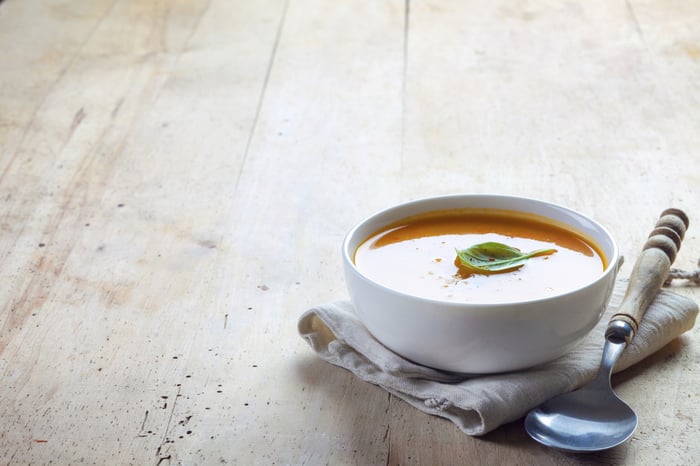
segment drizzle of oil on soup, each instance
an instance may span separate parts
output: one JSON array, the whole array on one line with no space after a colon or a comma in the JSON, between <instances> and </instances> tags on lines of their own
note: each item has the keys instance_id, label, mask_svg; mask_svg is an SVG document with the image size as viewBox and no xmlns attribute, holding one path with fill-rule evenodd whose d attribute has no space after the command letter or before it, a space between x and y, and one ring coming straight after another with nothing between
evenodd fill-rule
<instances>
[{"instance_id":1,"label":"drizzle of oil on soup","mask_svg":"<svg viewBox=\"0 0 700 466\"><path fill-rule=\"evenodd\" d=\"M354 261L359 270L369 278L391 289L426 298L459 302L498 303L537 299L570 291L591 282L604 271L607 261L597 245L583 235L543 217L511 211L471 209L455 211L440 211L409 218L376 232L361 244L356 251ZM466 277L461 276L455 263L456 249L462 249L488 241L500 242L527 252L544 248L556 248L556 254L530 258L521 268L510 272L488 275L473 274Z\"/></svg>"}]
</instances>

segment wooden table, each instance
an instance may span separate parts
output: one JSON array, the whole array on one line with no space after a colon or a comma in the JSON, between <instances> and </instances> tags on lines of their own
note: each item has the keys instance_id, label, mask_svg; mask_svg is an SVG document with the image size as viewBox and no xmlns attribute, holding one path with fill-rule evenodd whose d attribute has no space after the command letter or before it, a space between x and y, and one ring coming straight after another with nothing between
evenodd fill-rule
<instances>
[{"instance_id":1,"label":"wooden table","mask_svg":"<svg viewBox=\"0 0 700 466\"><path fill-rule=\"evenodd\" d=\"M567 455L541 447L527 437L519 421L479 438L468 437L447 421L422 414L386 392L318 359L296 333L297 318L309 306L346 297L339 247L345 232L364 216L396 203L430 195L461 192L518 194L564 204L591 216L611 229L627 259L625 276L661 209L672 206L687 210L692 222L676 266L693 270L700 253L700 3L693 1L514 2L510 1L134 0L6 0L0 4L0 306L0 456L3 464L424 464L697 464L700 454L698 387L700 383L700 332L697 328L615 379L616 391L640 412L641 423L630 443L596 456ZM680 280L674 290L698 301L700 289Z\"/></svg>"}]
</instances>

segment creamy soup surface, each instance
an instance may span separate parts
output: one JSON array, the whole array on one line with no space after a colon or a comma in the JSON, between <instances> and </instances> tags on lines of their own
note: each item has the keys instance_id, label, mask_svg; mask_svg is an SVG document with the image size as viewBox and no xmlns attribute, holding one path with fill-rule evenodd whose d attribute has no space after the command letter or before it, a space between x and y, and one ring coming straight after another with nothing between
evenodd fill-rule
<instances>
[{"instance_id":1,"label":"creamy soup surface","mask_svg":"<svg viewBox=\"0 0 700 466\"><path fill-rule=\"evenodd\" d=\"M363 242L356 251L354 261L359 270L374 281L398 291L427 298L459 302L500 303L543 298L573 290L592 281L602 273L606 266L606 259L594 244L575 232L554 224L541 217L506 211L461 210L430 214L411 218L376 233ZM455 263L456 251L489 241L499 242L519 249L524 252L547 248L557 249L555 253L531 258L520 268L510 272L491 274L465 274Z\"/></svg>"}]
</instances>

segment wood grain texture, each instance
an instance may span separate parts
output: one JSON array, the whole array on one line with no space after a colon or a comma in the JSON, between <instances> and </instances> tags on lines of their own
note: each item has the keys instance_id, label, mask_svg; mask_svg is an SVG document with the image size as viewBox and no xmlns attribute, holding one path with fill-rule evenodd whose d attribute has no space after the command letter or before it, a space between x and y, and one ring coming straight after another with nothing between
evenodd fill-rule
<instances>
[{"instance_id":1,"label":"wood grain texture","mask_svg":"<svg viewBox=\"0 0 700 466\"><path fill-rule=\"evenodd\" d=\"M700 256L700 152L700 6L692 2L351 1L97 0L5 0L0 8L0 187L0 417L0 459L3 464L511 464L694 464L700 456L697 395L700 382L700 335L697 328L615 379L617 392L639 412L640 426L629 444L594 456L580 457L547 450L528 439L519 421L479 438L468 438L447 421L424 415L383 391L317 359L296 333L296 318L310 305L346 297L339 248L345 232L364 216L403 200L452 192L493 192L526 195L564 204L592 216L611 230L627 259L621 274L627 275L660 211L671 206L687 211L691 224L674 266L690 270ZM673 289L698 301L700 291L680 280Z\"/></svg>"}]
</instances>

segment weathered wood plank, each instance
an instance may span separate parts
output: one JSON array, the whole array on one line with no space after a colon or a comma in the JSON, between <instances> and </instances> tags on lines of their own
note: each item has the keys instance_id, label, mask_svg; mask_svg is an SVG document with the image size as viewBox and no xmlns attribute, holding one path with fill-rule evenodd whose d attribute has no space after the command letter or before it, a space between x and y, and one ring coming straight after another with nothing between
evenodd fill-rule
<instances>
[{"instance_id":1,"label":"weathered wood plank","mask_svg":"<svg viewBox=\"0 0 700 466\"><path fill-rule=\"evenodd\" d=\"M226 207L233 194L258 109L285 4L273 1L254 5L205 2L117 2L85 28L91 32L75 39L74 55L54 75L49 87L38 89L37 107L28 121L26 134L3 160L7 162L2 187L5 256L1 345L3 374L7 384L2 405L6 428L2 435L2 456L16 461L74 463L83 458L141 463L174 456L171 442L193 429L178 408L196 393L203 396L201 412L223 398L217 389L226 373L220 366L206 374L195 361L224 357L213 350L214 342L227 339L223 329L230 296L226 265L234 261L226 252ZM39 8L26 18L25 28L34 16L48 13ZM58 29L63 16L55 14L51 31ZM16 77L3 74L3 78L15 83ZM56 46L47 38L44 48ZM198 384L185 385L197 377Z\"/></svg>"}]
</instances>

